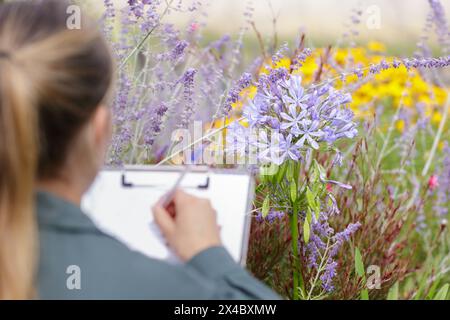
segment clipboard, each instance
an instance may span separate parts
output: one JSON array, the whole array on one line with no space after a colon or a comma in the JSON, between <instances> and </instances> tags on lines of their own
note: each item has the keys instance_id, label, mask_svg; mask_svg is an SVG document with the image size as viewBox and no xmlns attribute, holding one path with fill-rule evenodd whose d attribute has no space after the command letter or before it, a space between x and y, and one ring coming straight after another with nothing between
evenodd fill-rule
<instances>
[{"instance_id":1,"label":"clipboard","mask_svg":"<svg viewBox=\"0 0 450 320\"><path fill-rule=\"evenodd\" d=\"M181 263L168 247L158 227L154 222L151 208L173 185L183 170L184 166L127 166L123 169L105 168L99 174L91 187L82 199L82 209L90 217L100 230L122 242L130 249L141 253L149 257L167 261L171 263ZM209 199L217 213L217 218L221 231L222 242L235 261L245 266L247 254L250 229L252 201L254 196L254 181L251 175L246 171L237 169L210 169L206 167L196 166L190 168L181 184L181 188L186 192L200 197Z\"/></svg>"}]
</instances>

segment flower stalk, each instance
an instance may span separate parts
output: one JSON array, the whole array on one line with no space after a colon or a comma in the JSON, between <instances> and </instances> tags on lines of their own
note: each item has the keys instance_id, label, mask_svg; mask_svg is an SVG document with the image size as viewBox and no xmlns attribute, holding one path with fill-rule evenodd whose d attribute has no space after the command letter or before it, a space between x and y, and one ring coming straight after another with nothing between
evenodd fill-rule
<instances>
[{"instance_id":1,"label":"flower stalk","mask_svg":"<svg viewBox=\"0 0 450 320\"><path fill-rule=\"evenodd\" d=\"M292 251L294 267L293 270L293 300L300 300L300 292L304 293L305 291L304 282L302 277L301 270L299 251L299 228L298 217L300 212L299 207L299 203L297 193L294 197L291 192L291 199L293 211L290 217L290 221L292 242ZM300 170L300 162L289 161L287 165L291 167L294 176L293 181L297 184L299 180Z\"/></svg>"}]
</instances>

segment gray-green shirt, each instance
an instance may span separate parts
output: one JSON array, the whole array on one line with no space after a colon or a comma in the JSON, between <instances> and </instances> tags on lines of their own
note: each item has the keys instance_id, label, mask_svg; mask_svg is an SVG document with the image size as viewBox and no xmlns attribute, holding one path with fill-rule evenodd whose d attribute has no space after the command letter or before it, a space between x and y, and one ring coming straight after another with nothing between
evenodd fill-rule
<instances>
[{"instance_id":1,"label":"gray-green shirt","mask_svg":"<svg viewBox=\"0 0 450 320\"><path fill-rule=\"evenodd\" d=\"M44 299L279 299L277 295L250 275L233 260L224 248L218 247L208 249L200 253L184 265L174 265L144 256L129 249L120 242L100 231L86 215L76 206L48 193L38 192L37 197L37 211L40 241L40 252L37 285L39 298Z\"/></svg>"}]
</instances>

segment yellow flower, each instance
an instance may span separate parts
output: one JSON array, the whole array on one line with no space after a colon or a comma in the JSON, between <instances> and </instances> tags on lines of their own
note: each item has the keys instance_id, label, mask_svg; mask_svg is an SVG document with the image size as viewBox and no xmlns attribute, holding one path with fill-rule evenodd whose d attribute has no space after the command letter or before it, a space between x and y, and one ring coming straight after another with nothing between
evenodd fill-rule
<instances>
[{"instance_id":1,"label":"yellow flower","mask_svg":"<svg viewBox=\"0 0 450 320\"><path fill-rule=\"evenodd\" d=\"M447 90L437 86L434 86L433 88L433 92L435 96L436 100L436 104L441 106L445 104L447 100Z\"/></svg>"},{"instance_id":2,"label":"yellow flower","mask_svg":"<svg viewBox=\"0 0 450 320\"><path fill-rule=\"evenodd\" d=\"M311 55L313 56L308 57L303 64L299 69L294 71L293 74L297 74L301 76L302 78L302 82L305 84L311 83L313 79L314 74L315 74L319 67L318 63L316 61L317 57L314 56L316 55Z\"/></svg>"},{"instance_id":3,"label":"yellow flower","mask_svg":"<svg viewBox=\"0 0 450 320\"><path fill-rule=\"evenodd\" d=\"M418 75L417 75L413 77L411 81L413 91L419 93L425 93L425 94L430 92L430 88L428 84Z\"/></svg>"},{"instance_id":4,"label":"yellow flower","mask_svg":"<svg viewBox=\"0 0 450 320\"><path fill-rule=\"evenodd\" d=\"M347 60L348 54L348 49L346 49L338 48L335 53L334 58L337 64L341 65L341 66L345 64Z\"/></svg>"},{"instance_id":5,"label":"yellow flower","mask_svg":"<svg viewBox=\"0 0 450 320\"><path fill-rule=\"evenodd\" d=\"M408 70L402 65L397 68L390 68L375 75L367 77L352 93L353 100L349 105L357 117L364 118L373 117L374 108L381 103L392 108L398 108L401 102L404 107L411 107L412 112L416 111L415 106L419 103L425 106L425 116L431 118L431 123L435 124L439 123L442 117L442 112L435 112L436 108L444 106L447 99L447 88L441 88L423 78L420 72L414 69ZM371 41L365 47L343 48L333 48L331 52L335 64L324 64L321 80L328 78L337 78L342 70L348 70L354 66L362 66L364 76L368 76L367 68L372 64L376 64L384 60L390 64L397 58L390 56L386 56L386 47L382 42ZM320 48L313 51L311 55L304 61L301 67L296 70L292 70L292 74L299 74L302 78L302 82L305 87L311 85L318 70L321 58L326 50ZM242 108L247 99L253 99L258 89L254 86L241 91L239 101L233 105L233 119L239 119L242 115ZM291 61L289 57L284 57L274 65L271 60L267 60L259 73L269 73L271 68L285 68L290 71ZM358 84L360 79L354 74L347 74L345 79L338 79L333 83L337 89L344 88L350 84ZM405 130L405 122L401 120L395 124L397 130L401 132Z\"/></svg>"},{"instance_id":6,"label":"yellow flower","mask_svg":"<svg viewBox=\"0 0 450 320\"><path fill-rule=\"evenodd\" d=\"M280 68L284 68L288 70L290 69L291 64L291 60L288 58L284 58L282 59L276 63L275 68L276 69Z\"/></svg>"},{"instance_id":7,"label":"yellow flower","mask_svg":"<svg viewBox=\"0 0 450 320\"><path fill-rule=\"evenodd\" d=\"M243 106L243 102L240 100L235 103L232 103L231 106L233 110L241 110Z\"/></svg>"},{"instance_id":8,"label":"yellow flower","mask_svg":"<svg viewBox=\"0 0 450 320\"><path fill-rule=\"evenodd\" d=\"M381 53L385 52L386 50L386 48L384 44L380 42L374 41L370 41L367 46L369 50L374 52Z\"/></svg>"},{"instance_id":9,"label":"yellow flower","mask_svg":"<svg viewBox=\"0 0 450 320\"><path fill-rule=\"evenodd\" d=\"M423 94L418 97L418 101L419 103L423 103L427 105L432 104L433 101L432 100L430 96L425 94Z\"/></svg>"},{"instance_id":10,"label":"yellow flower","mask_svg":"<svg viewBox=\"0 0 450 320\"><path fill-rule=\"evenodd\" d=\"M291 61L290 58L286 57L285 57L281 59L276 63L275 64L270 60L265 61L265 63L261 69L260 68L260 73L268 74L270 72L269 69L269 68L273 69L285 68L285 69L289 70L291 65ZM268 65L269 67L268 69L267 67Z\"/></svg>"},{"instance_id":11,"label":"yellow flower","mask_svg":"<svg viewBox=\"0 0 450 320\"><path fill-rule=\"evenodd\" d=\"M211 128L213 129L217 129L222 128L229 125L234 122L240 119L241 117L240 115L233 115L231 116L226 118L222 118L217 120L212 123L209 123L205 124L205 130L207 130ZM246 121L242 120L240 120L239 123L247 128L248 124ZM225 128L224 133L226 130Z\"/></svg>"},{"instance_id":12,"label":"yellow flower","mask_svg":"<svg viewBox=\"0 0 450 320\"><path fill-rule=\"evenodd\" d=\"M435 124L439 124L441 122L442 118L442 114L440 112L436 111L437 112L434 112L431 118L431 122Z\"/></svg>"},{"instance_id":13,"label":"yellow flower","mask_svg":"<svg viewBox=\"0 0 450 320\"><path fill-rule=\"evenodd\" d=\"M414 101L412 97L410 96L412 95L405 95L407 96L403 97L403 106L408 107L412 107L414 105Z\"/></svg>"},{"instance_id":14,"label":"yellow flower","mask_svg":"<svg viewBox=\"0 0 450 320\"><path fill-rule=\"evenodd\" d=\"M253 85L249 87L242 90L239 95L240 96L240 100L235 103L231 104L233 110L238 110L238 111L242 110L243 105L246 100L249 99L253 99L255 96L257 92L257 87Z\"/></svg>"},{"instance_id":15,"label":"yellow flower","mask_svg":"<svg viewBox=\"0 0 450 320\"><path fill-rule=\"evenodd\" d=\"M404 120L398 120L396 123L396 128L399 132L403 132L405 127L405 123Z\"/></svg>"}]
</instances>

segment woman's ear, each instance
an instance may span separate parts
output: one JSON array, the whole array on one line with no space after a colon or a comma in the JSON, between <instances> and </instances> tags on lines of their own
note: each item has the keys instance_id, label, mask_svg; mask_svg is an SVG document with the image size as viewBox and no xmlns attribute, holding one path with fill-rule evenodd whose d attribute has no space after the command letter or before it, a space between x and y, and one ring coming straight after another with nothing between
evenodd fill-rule
<instances>
[{"instance_id":1,"label":"woman's ear","mask_svg":"<svg viewBox=\"0 0 450 320\"><path fill-rule=\"evenodd\" d=\"M112 132L111 113L110 109L104 105L100 105L96 110L92 118L93 136L93 140L94 146L99 153L101 152L102 158L106 154L107 150L111 137Z\"/></svg>"}]
</instances>

